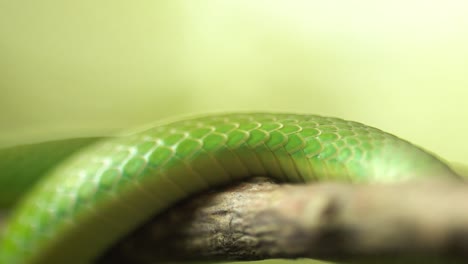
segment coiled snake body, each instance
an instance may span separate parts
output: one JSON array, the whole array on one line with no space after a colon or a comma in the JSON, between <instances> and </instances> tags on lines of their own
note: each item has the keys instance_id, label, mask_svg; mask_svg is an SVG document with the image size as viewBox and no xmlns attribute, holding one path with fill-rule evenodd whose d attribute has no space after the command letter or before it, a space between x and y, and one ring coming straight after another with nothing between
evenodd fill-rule
<instances>
[{"instance_id":1,"label":"coiled snake body","mask_svg":"<svg viewBox=\"0 0 468 264\"><path fill-rule=\"evenodd\" d=\"M192 194L223 184L254 176L265 175L287 182L303 182L329 180L357 182L389 182L421 177L458 177L450 168L436 157L406 141L377 129L355 122L334 118L311 115L256 113L215 115L188 119L159 126L128 136L108 139L94 143L82 149L47 173L19 204L5 226L0 239L0 264L61 263L90 263L115 241L149 218Z\"/></svg>"}]
</instances>

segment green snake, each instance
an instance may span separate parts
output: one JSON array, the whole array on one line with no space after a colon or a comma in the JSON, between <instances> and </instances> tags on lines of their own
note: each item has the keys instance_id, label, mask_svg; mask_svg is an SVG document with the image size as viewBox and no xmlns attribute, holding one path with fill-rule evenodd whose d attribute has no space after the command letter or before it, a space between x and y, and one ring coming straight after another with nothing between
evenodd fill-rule
<instances>
[{"instance_id":1,"label":"green snake","mask_svg":"<svg viewBox=\"0 0 468 264\"><path fill-rule=\"evenodd\" d=\"M436 177L459 178L448 165L432 154L404 140L375 128L343 119L313 115L262 113L235 113L189 118L156 126L130 135L111 138L62 141L51 145L41 152L28 151L28 147L8 149L0 153L0 169L3 168L0 183L0 200L5 206L22 196L5 224L0 237L0 264L61 263L91 263L112 244L152 216L166 209L178 201L213 187L255 176L268 176L283 182L344 181L360 183L377 182L393 182L422 177ZM32 174L44 174L24 196L23 192L36 176ZM18 154L22 151L29 154Z\"/></svg>"}]
</instances>

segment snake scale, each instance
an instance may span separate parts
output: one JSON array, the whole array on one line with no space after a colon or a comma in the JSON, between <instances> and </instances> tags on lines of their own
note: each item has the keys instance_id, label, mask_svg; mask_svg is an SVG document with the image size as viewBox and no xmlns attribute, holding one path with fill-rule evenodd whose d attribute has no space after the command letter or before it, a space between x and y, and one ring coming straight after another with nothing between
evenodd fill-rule
<instances>
[{"instance_id":1,"label":"snake scale","mask_svg":"<svg viewBox=\"0 0 468 264\"><path fill-rule=\"evenodd\" d=\"M375 128L351 121L336 118L313 115L266 113L233 113L190 118L157 126L126 136L97 140L80 148L77 152L48 171L14 208L2 231L0 241L0 264L67 263L91 263L110 245L148 219L184 198L213 187L254 176L265 175L284 182L306 182L331 180L361 183L374 182L392 182L421 177L458 177L449 167L434 155L404 140ZM8 182L14 182L16 177L3 179L1 190L8 190Z\"/></svg>"}]
</instances>

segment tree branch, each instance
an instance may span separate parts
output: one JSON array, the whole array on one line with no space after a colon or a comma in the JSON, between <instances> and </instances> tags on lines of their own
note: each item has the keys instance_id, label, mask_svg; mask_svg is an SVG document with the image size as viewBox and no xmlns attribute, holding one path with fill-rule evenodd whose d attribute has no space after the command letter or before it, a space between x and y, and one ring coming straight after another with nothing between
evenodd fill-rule
<instances>
[{"instance_id":1,"label":"tree branch","mask_svg":"<svg viewBox=\"0 0 468 264\"><path fill-rule=\"evenodd\" d=\"M255 179L191 198L157 217L117 244L100 259L101 263L154 263L158 261L201 260L254 260L272 258L312 258L366 262L396 260L413 264L415 260L434 263L466 263L468 259L468 186L459 182L443 181L411 182L387 185L357 185L337 183L320 183L304 185L277 184L264 178Z\"/></svg>"}]
</instances>

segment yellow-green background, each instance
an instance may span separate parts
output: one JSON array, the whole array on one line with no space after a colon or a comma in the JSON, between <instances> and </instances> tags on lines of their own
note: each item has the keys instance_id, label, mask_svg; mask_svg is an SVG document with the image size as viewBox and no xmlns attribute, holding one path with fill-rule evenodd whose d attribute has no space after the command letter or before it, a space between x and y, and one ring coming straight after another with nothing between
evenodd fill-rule
<instances>
[{"instance_id":1,"label":"yellow-green background","mask_svg":"<svg viewBox=\"0 0 468 264\"><path fill-rule=\"evenodd\" d=\"M468 5L463 1L246 1L61 1L57 0L27 1L0 0L0 146L59 137L106 134L177 115L218 111L257 110L303 112L337 116L363 122L397 134L427 148L452 161L467 161L468 151L466 137L468 129Z\"/></svg>"},{"instance_id":2,"label":"yellow-green background","mask_svg":"<svg viewBox=\"0 0 468 264\"><path fill-rule=\"evenodd\" d=\"M108 134L165 118L194 113L246 110L305 112L336 116L363 122L394 133L429 149L451 161L466 162L468 158L467 136L468 127L468 5L463 1L371 1L252 1L89 1L61 1L57 0L27 1L0 0L0 146L65 137Z\"/></svg>"}]
</instances>

